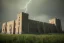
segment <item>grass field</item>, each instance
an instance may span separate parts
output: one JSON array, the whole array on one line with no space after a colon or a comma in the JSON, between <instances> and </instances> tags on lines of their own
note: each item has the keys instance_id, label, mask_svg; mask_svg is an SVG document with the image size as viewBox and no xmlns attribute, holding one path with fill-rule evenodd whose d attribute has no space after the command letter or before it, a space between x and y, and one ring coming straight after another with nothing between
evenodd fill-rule
<instances>
[{"instance_id":1,"label":"grass field","mask_svg":"<svg viewBox=\"0 0 64 43\"><path fill-rule=\"evenodd\" d=\"M64 43L64 34L44 34L40 35L30 34L23 34L20 35L16 34L18 35L13 34L15 35L9 34L0 34L0 43Z\"/></svg>"}]
</instances>

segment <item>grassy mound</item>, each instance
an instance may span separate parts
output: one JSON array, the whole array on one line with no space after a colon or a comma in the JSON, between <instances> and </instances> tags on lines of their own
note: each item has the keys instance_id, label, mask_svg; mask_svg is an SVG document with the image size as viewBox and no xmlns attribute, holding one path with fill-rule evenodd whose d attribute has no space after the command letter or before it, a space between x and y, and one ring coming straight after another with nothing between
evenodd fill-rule
<instances>
[{"instance_id":1,"label":"grassy mound","mask_svg":"<svg viewBox=\"0 0 64 43\"><path fill-rule=\"evenodd\" d=\"M0 34L0 43L64 43L64 34L50 34L52 35L46 34L40 35L28 34L15 35L7 34Z\"/></svg>"}]
</instances>

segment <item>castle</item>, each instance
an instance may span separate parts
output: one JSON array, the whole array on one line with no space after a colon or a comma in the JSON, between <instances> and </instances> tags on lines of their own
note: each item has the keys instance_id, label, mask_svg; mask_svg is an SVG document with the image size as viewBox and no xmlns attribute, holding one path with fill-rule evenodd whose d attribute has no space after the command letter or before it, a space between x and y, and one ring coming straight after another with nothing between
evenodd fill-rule
<instances>
[{"instance_id":1,"label":"castle","mask_svg":"<svg viewBox=\"0 0 64 43\"><path fill-rule=\"evenodd\" d=\"M2 25L2 33L7 34L37 34L50 33L61 33L62 32L61 21L58 19L54 18L50 20L49 19L49 23L42 22L28 19L28 16L30 16L26 13L22 12L17 15L17 19L15 20L10 21L6 22L5 21Z\"/></svg>"}]
</instances>

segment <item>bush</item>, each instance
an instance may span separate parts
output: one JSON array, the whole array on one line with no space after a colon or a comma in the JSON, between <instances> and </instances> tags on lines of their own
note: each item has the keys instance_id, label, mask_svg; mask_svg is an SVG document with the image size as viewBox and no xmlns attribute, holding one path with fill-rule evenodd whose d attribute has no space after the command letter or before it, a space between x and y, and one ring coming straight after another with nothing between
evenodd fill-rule
<instances>
[{"instance_id":1,"label":"bush","mask_svg":"<svg viewBox=\"0 0 64 43\"><path fill-rule=\"evenodd\" d=\"M40 35L28 34L15 35L7 34L0 34L0 43L64 43L64 34L50 34L52 35L46 34Z\"/></svg>"}]
</instances>

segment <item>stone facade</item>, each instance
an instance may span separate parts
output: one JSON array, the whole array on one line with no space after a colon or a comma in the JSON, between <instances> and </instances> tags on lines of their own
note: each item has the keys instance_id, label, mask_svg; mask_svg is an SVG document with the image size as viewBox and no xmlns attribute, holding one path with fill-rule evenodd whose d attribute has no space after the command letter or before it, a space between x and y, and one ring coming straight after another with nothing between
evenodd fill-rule
<instances>
[{"instance_id":1,"label":"stone facade","mask_svg":"<svg viewBox=\"0 0 64 43\"><path fill-rule=\"evenodd\" d=\"M7 34L13 34L14 32L14 20L12 21L7 22Z\"/></svg>"},{"instance_id":2,"label":"stone facade","mask_svg":"<svg viewBox=\"0 0 64 43\"><path fill-rule=\"evenodd\" d=\"M21 34L22 32L22 13L19 13L17 16L17 18L15 22L15 34Z\"/></svg>"},{"instance_id":3,"label":"stone facade","mask_svg":"<svg viewBox=\"0 0 64 43\"><path fill-rule=\"evenodd\" d=\"M6 22L2 24L2 33L7 33L7 26Z\"/></svg>"},{"instance_id":4,"label":"stone facade","mask_svg":"<svg viewBox=\"0 0 64 43\"><path fill-rule=\"evenodd\" d=\"M22 13L24 12L20 13L17 15L17 19L12 21L7 22L2 24L2 33L11 34L37 34L50 33L61 33L62 31L61 25L61 21L58 19L54 18L49 20L49 23L42 22L28 19L28 14L26 13Z\"/></svg>"},{"instance_id":5,"label":"stone facade","mask_svg":"<svg viewBox=\"0 0 64 43\"><path fill-rule=\"evenodd\" d=\"M52 19L50 19L49 22L50 24L54 24L56 27L56 29L58 33L62 32L61 22L60 19L54 18Z\"/></svg>"},{"instance_id":6,"label":"stone facade","mask_svg":"<svg viewBox=\"0 0 64 43\"><path fill-rule=\"evenodd\" d=\"M29 24L28 22L29 26L29 33L34 33L38 34L49 33L57 33L56 26L53 24L42 22L37 21L33 20L29 20Z\"/></svg>"}]
</instances>

